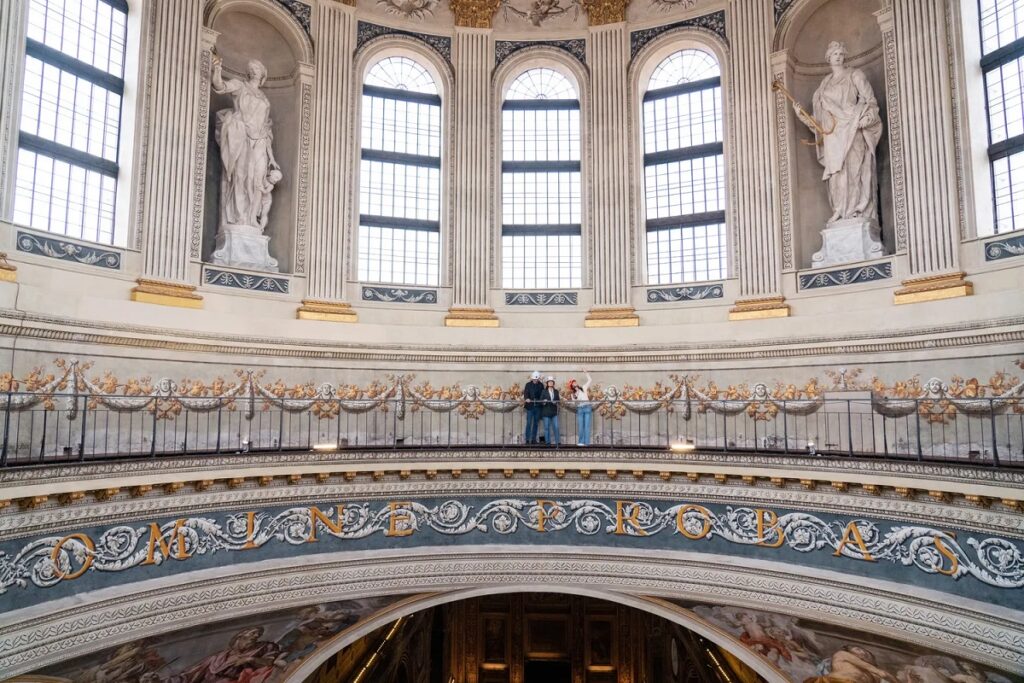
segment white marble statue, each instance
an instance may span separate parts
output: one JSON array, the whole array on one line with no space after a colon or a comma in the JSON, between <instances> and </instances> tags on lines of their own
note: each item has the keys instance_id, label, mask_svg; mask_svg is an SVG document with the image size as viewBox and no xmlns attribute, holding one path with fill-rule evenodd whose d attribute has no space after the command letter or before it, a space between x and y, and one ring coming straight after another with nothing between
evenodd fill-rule
<instances>
[{"instance_id":1,"label":"white marble statue","mask_svg":"<svg viewBox=\"0 0 1024 683\"><path fill-rule=\"evenodd\" d=\"M883 254L878 218L876 149L882 134L882 123L873 90L864 73L845 64L847 49L843 43L833 41L827 48L826 58L833 72L824 78L813 96L813 109L810 115L799 104L794 107L798 118L814 132L818 160L824 168L823 180L827 183L828 196L833 212L823 231L823 248L812 257L815 267L875 258Z\"/></svg>"},{"instance_id":2,"label":"white marble statue","mask_svg":"<svg viewBox=\"0 0 1024 683\"><path fill-rule=\"evenodd\" d=\"M269 101L261 89L267 77L266 67L257 60L249 60L246 80L224 78L221 57L213 55L211 82L214 93L230 95L234 106L216 112L215 139L220 149L222 168L220 203L220 220L216 247L212 258L213 264L276 272L279 264L268 254L269 237L262 234L268 222L274 186L284 178L272 150L273 136Z\"/></svg>"}]
</instances>

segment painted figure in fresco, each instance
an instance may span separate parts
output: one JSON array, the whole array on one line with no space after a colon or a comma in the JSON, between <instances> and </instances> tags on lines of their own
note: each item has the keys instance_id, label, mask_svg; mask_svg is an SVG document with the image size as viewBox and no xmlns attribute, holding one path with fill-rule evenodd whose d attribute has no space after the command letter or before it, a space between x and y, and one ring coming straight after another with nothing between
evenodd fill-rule
<instances>
[{"instance_id":1,"label":"painted figure in fresco","mask_svg":"<svg viewBox=\"0 0 1024 683\"><path fill-rule=\"evenodd\" d=\"M893 683L900 683L895 676L877 667L874 655L866 649L856 645L845 645L831 656L831 670L827 674L806 679L804 683L880 683L884 682Z\"/></svg>"},{"instance_id":2,"label":"painted figure in fresco","mask_svg":"<svg viewBox=\"0 0 1024 683\"><path fill-rule=\"evenodd\" d=\"M833 72L823 79L813 97L813 121L800 106L795 106L796 116L816 134L818 160L824 168L823 179L827 184L830 203L834 212L827 224L845 219L860 218L878 222L876 148L881 138L882 128L878 103L868 80L863 71L846 66L847 48L843 43L834 41L827 47L826 58Z\"/></svg>"},{"instance_id":3,"label":"painted figure in fresco","mask_svg":"<svg viewBox=\"0 0 1024 683\"><path fill-rule=\"evenodd\" d=\"M261 640L264 634L263 627L249 627L238 632L231 640L227 648L208 656L180 674L163 679L154 674L150 674L140 679L140 683L268 683L275 680L279 671L287 666L282 654L281 648L277 643Z\"/></svg>"},{"instance_id":4,"label":"painted figure in fresco","mask_svg":"<svg viewBox=\"0 0 1024 683\"><path fill-rule=\"evenodd\" d=\"M148 674L152 674L165 666L165 661L153 646L151 639L145 639L125 644L115 649L108 659L102 663L83 671L80 675L73 679L75 683L136 683Z\"/></svg>"},{"instance_id":5,"label":"painted figure in fresco","mask_svg":"<svg viewBox=\"0 0 1024 683\"><path fill-rule=\"evenodd\" d=\"M303 658L314 651L319 644L340 632L357 621L358 617L343 610L333 610L319 606L311 606L300 610L297 618L283 636L278 639L278 644L285 653L285 660L289 663Z\"/></svg>"}]
</instances>

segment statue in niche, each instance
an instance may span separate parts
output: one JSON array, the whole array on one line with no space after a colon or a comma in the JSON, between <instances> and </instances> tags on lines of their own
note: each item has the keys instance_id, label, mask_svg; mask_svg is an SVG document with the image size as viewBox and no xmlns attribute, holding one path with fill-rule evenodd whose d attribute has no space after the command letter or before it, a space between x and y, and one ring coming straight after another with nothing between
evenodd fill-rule
<instances>
[{"instance_id":1,"label":"statue in niche","mask_svg":"<svg viewBox=\"0 0 1024 683\"><path fill-rule=\"evenodd\" d=\"M823 246L811 259L815 267L866 260L883 254L878 217L876 149L881 138L883 126L874 92L863 71L846 66L847 48L842 42L832 41L827 48L826 59L833 72L824 78L813 96L813 110L810 114L794 101L796 117L814 132L818 160L824 168L823 175L833 213L822 232Z\"/></svg>"},{"instance_id":2,"label":"statue in niche","mask_svg":"<svg viewBox=\"0 0 1024 683\"><path fill-rule=\"evenodd\" d=\"M278 262L269 255L269 237L263 234L268 222L274 186L284 178L272 149L273 138L270 102L261 89L267 78L267 68L258 60L248 61L246 79L224 79L222 59L214 53L212 65L211 83L214 93L228 95L232 98L233 107L216 112L215 140L219 148L222 167L220 190L220 219L215 248L212 257L213 264L274 272L278 271Z\"/></svg>"}]
</instances>

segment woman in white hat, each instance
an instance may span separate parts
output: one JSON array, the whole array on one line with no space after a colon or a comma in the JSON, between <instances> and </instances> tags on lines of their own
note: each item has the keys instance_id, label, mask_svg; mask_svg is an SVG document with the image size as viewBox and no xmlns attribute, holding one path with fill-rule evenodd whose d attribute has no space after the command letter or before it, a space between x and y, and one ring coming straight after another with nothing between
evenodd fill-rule
<instances>
[{"instance_id":1,"label":"woman in white hat","mask_svg":"<svg viewBox=\"0 0 1024 683\"><path fill-rule=\"evenodd\" d=\"M537 440L537 435L541 414L541 404L544 388L540 380L541 375L539 371L534 371L531 376L531 380L524 387L523 394L526 416L526 420L524 440L526 444L535 444Z\"/></svg>"},{"instance_id":2,"label":"woman in white hat","mask_svg":"<svg viewBox=\"0 0 1024 683\"><path fill-rule=\"evenodd\" d=\"M542 407L541 415L543 419L545 436L546 443L550 446L558 446L560 439L558 417L558 413L560 398L559 393L555 385L555 378L552 376L548 376L545 381L545 386L543 390Z\"/></svg>"}]
</instances>

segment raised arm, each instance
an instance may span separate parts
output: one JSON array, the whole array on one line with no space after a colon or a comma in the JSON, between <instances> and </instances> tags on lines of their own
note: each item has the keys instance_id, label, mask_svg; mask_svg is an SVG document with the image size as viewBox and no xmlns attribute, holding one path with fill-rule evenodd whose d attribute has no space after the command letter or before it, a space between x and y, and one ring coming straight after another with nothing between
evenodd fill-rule
<instances>
[{"instance_id":1,"label":"raised arm","mask_svg":"<svg viewBox=\"0 0 1024 683\"><path fill-rule=\"evenodd\" d=\"M585 383L582 387L584 391L588 391L592 383L592 379L588 371L585 368L583 371L587 379Z\"/></svg>"},{"instance_id":2,"label":"raised arm","mask_svg":"<svg viewBox=\"0 0 1024 683\"><path fill-rule=\"evenodd\" d=\"M225 81L223 77L222 59L218 54L213 54L212 59L211 80L212 90L218 94L225 94L233 92L239 88L241 84L237 79L229 79Z\"/></svg>"}]
</instances>

